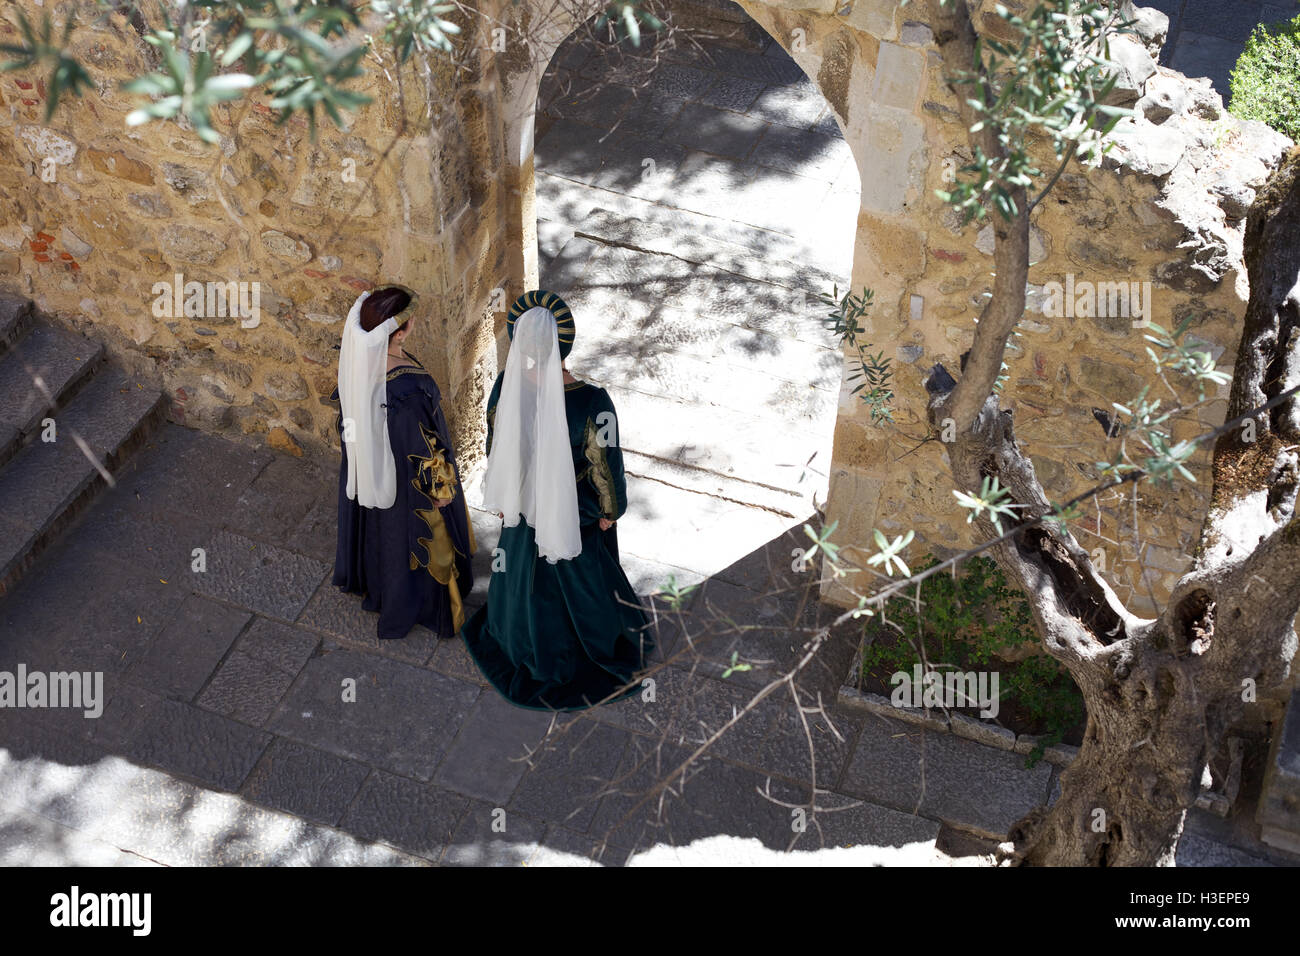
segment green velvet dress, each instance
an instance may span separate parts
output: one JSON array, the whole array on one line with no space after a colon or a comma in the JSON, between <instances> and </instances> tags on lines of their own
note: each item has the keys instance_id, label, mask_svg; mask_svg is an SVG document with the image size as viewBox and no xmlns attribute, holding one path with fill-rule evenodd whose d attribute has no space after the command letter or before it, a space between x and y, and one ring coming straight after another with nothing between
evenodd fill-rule
<instances>
[{"instance_id":1,"label":"green velvet dress","mask_svg":"<svg viewBox=\"0 0 1300 956\"><path fill-rule=\"evenodd\" d=\"M537 554L533 528L521 519L514 527L503 527L493 560L487 602L462 628L467 648L484 676L507 699L518 706L542 710L576 710L636 693L640 685L631 683L654 647L648 618L619 563L616 528L600 530L599 518L618 519L627 510L626 487L613 403L605 390L581 381L565 386L565 406L577 485L582 551L577 557L552 564ZM503 379L499 374L488 402L488 448L490 452L495 411Z\"/></svg>"}]
</instances>

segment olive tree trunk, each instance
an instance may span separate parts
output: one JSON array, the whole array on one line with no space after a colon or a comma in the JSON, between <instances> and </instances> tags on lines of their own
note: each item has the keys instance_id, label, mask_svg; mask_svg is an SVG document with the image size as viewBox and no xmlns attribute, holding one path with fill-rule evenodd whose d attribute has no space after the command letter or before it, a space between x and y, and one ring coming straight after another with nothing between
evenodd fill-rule
<instances>
[{"instance_id":1,"label":"olive tree trunk","mask_svg":"<svg viewBox=\"0 0 1300 956\"><path fill-rule=\"evenodd\" d=\"M1001 852L1005 862L1036 865L1171 865L1186 813L1197 798L1204 768L1253 696L1248 691L1281 683L1296 651L1295 616L1300 606L1300 523L1295 519L1300 437L1300 403L1286 393L1300 385L1300 150L1293 150L1257 197L1246 222L1245 253L1250 289L1226 418L1229 423L1273 401L1273 407L1254 415L1253 441L1244 441L1241 427L1223 430L1214 447L1212 493L1193 562L1155 620L1138 617L1126 609L1067 530L1047 523L1025 528L991 550L990 555L1028 597L1046 651L1068 669L1083 694L1088 717L1080 754L1061 777L1061 795L1051 808L1038 808L1016 824ZM1019 507L1020 524L1051 510L1028 456L1017 445L1010 411L1000 409L994 389L1008 338L1024 311L1028 260L1028 212L1024 193L1015 197L1019 215L1009 222L994 217L996 275L993 293L980 317L959 383L937 365L928 385L933 392L929 420L957 436L948 448L955 487L976 493L985 477L996 476ZM951 71L970 68L975 36L965 2L957 1L937 37ZM999 148L986 130L971 141L989 152ZM998 536L992 523L975 520L988 539Z\"/></svg>"}]
</instances>

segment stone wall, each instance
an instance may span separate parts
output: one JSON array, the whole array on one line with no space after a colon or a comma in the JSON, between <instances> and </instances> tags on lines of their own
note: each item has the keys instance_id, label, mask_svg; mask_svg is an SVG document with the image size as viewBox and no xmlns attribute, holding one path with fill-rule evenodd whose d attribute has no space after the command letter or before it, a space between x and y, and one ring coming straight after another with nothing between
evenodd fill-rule
<instances>
[{"instance_id":1,"label":"stone wall","mask_svg":"<svg viewBox=\"0 0 1300 956\"><path fill-rule=\"evenodd\" d=\"M315 143L302 116L278 127L273 111L260 101L229 103L213 115L221 143L210 146L173 122L127 128L123 118L140 102L117 89L121 80L156 66L156 54L120 14L96 24L93 3L54 5L56 23L76 7L75 52L91 69L97 88L78 99L67 98L46 123L44 79L39 75L0 74L0 286L29 296L46 312L90 327L143 373L159 376L174 401L174 416L187 424L268 442L282 450L323 454L336 445L328 397L335 384L341 322L358 293L377 281L400 281L422 294L426 305L408 346L429 366L450 397L445 408L460 439L471 448L481 444L479 409L496 368L489 305L505 271L508 226L501 207L503 153L493 63L469 48L459 69L438 69L426 82L410 67L386 76L371 63L362 90L373 99L340 131L324 117ZM185 281L259 283L261 321L253 328L231 315L155 315L155 283L172 283L179 273ZM39 0L21 0L29 16L43 13ZM16 36L10 18L2 17L0 38Z\"/></svg>"},{"instance_id":2,"label":"stone wall","mask_svg":"<svg viewBox=\"0 0 1300 956\"><path fill-rule=\"evenodd\" d=\"M375 99L341 132L325 124L315 145L300 121L278 128L264 104L239 102L216 116L221 145L209 148L172 123L127 129L123 117L135 104L116 90L116 81L151 64L152 51L121 17L79 32L76 47L96 71L97 89L43 122L44 92L36 76L0 75L0 285L32 296L43 309L92 326L121 354L149 362L174 396L178 417L191 424L323 454L332 445L331 412L323 403L333 385L340 323L355 294L377 278L405 282L430 303L412 346L439 379L465 462L480 454L481 405L497 364L504 305L538 278L532 144L538 85L551 54L577 23L566 9L527 2L501 8L533 38L494 56L466 30L459 69L441 68L425 83L409 68L387 76L370 68L365 90ZM1030 308L1010 356L1004 399L1051 495L1060 500L1087 486L1106 453L1104 430L1092 415L1154 383L1141 335L1126 316L1047 316L1045 291L1051 282L1151 282L1152 319L1167 327L1191 313L1195 332L1229 368L1247 290L1241 260L1242 216L1288 141L1262 126L1230 118L1209 86L1155 66L1165 18L1146 10L1139 39L1118 39L1114 53L1125 71L1117 99L1139 109L1115 134L1118 150L1099 170L1072 169L1034 214ZM869 543L871 530L917 529L923 547L941 552L970 540L947 481L943 445L926 438L924 375L938 361L955 372L992 279L989 230L961 229L934 192L969 153L953 97L944 84L925 3L890 0L745 0L741 5L804 68L836 112L862 181L852 283L876 290L869 337L896 362L896 426L878 428L846 384L836 428L828 510L842 542ZM1121 597L1137 606L1163 593L1183 566L1203 508L1204 457L1195 469L1202 483L1169 496L1145 489L1136 501L1099 501L1077 529L1083 545L1103 556ZM253 330L233 319L153 317L153 285L178 273L189 279L261 282L263 319ZM1184 437L1222 415L1221 404L1174 434ZM997 30L991 2L978 19L982 29ZM827 581L829 599L846 597Z\"/></svg>"},{"instance_id":3,"label":"stone wall","mask_svg":"<svg viewBox=\"0 0 1300 956\"><path fill-rule=\"evenodd\" d=\"M1096 481L1095 463L1109 458L1105 431L1091 410L1134 399L1145 384L1162 390L1145 351L1144 332L1126 316L1045 316L1051 282L1150 283L1153 321L1168 328L1193 315L1192 331L1230 372L1247 290L1241 255L1244 210L1290 143L1266 127L1229 116L1207 81L1189 80L1154 63L1168 21L1149 9L1140 14L1141 37L1114 40L1111 53L1124 67L1114 102L1138 109L1112 135L1117 147L1098 170L1073 166L1033 214L1029 306L1010 353L1003 399L1052 499L1064 501ZM895 359L896 427L873 426L865 405L844 386L835 437L827 518L839 521L838 540L870 545L872 528L893 535L914 527L924 548L943 555L972 541L952 494L944 445L927 437L925 375L938 362L956 375L992 279L992 228L964 228L933 192L971 156L954 98L942 81L941 63L923 5L857 0L843 17L838 4L805 0L769 4L746 1L742 5L788 49L833 105L858 164L863 185L852 282L876 292L868 329L870 340ZM1074 527L1081 544L1103 562L1119 596L1138 611L1162 597L1188 563L1208 491L1208 450L1196 458L1198 485L1167 493L1145 487L1137 498L1097 500ZM1172 432L1180 440L1222 421L1224 402L1220 400ZM823 592L832 600L847 600L847 594L828 577ZM992 30L1001 23L986 11L978 22ZM1054 169L1051 153L1042 157L1042 169Z\"/></svg>"}]
</instances>

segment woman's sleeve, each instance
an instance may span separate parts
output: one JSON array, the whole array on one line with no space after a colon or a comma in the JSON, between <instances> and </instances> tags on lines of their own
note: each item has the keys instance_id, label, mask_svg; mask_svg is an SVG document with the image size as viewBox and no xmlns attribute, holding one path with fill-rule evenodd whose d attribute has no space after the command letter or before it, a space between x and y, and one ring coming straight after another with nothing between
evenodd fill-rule
<instances>
[{"instance_id":1,"label":"woman's sleeve","mask_svg":"<svg viewBox=\"0 0 1300 956\"><path fill-rule=\"evenodd\" d=\"M437 410L430 396L422 389L417 389L402 398L395 406L388 418L389 426L394 447L402 449L413 470L414 479L423 493L435 499L447 499L455 497L459 486L452 454L439 437L436 415Z\"/></svg>"},{"instance_id":2,"label":"woman's sleeve","mask_svg":"<svg viewBox=\"0 0 1300 956\"><path fill-rule=\"evenodd\" d=\"M588 475L597 492L603 517L612 521L622 516L627 508L626 484L617 415L612 400L604 389L600 389L592 401L584 433L584 454L590 466Z\"/></svg>"}]
</instances>

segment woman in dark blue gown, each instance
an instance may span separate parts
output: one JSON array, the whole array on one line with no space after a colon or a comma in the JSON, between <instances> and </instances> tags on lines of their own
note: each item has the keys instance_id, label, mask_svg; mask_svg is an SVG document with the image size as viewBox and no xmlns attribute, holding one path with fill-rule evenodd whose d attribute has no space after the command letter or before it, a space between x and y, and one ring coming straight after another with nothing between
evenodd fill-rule
<instances>
[{"instance_id":1,"label":"woman in dark blue gown","mask_svg":"<svg viewBox=\"0 0 1300 956\"><path fill-rule=\"evenodd\" d=\"M350 316L355 343L374 336L383 324L398 325L388 338L383 359L375 355L365 374L373 377L365 400L344 408L346 354L340 358L340 386L331 397L341 403L336 424L344 449L340 468L337 547L333 583L346 592L364 595L363 609L378 612L377 633L380 639L401 639L418 623L442 638L454 637L464 622L463 601L472 588L473 533L437 385L421 363L400 347L411 327L416 299L409 289L393 286L362 295ZM367 404L382 405L372 421L383 426L366 430ZM367 506L367 470L377 476ZM350 487L349 464L357 466Z\"/></svg>"},{"instance_id":2,"label":"woman in dark blue gown","mask_svg":"<svg viewBox=\"0 0 1300 956\"><path fill-rule=\"evenodd\" d=\"M649 619L619 563L616 524L628 507L615 407L606 390L571 377L561 364L573 342L574 326L569 308L553 292L527 292L510 307L508 330L515 349L520 348L514 325L532 309L545 308L559 355L554 361L555 389L563 388L563 412L553 435L572 467L561 469L577 498L570 541L572 557L550 560L539 553L539 529L545 526L545 516L527 515L513 523L507 515L494 558L486 605L467 622L462 632L469 652L486 678L511 703L534 710L575 710L634 694L640 687L634 681L654 646ZM502 441L499 405L510 366L495 381L488 403L489 497L495 460L491 456L493 440ZM524 426L524 445L534 445L542 440L531 427Z\"/></svg>"}]
</instances>

